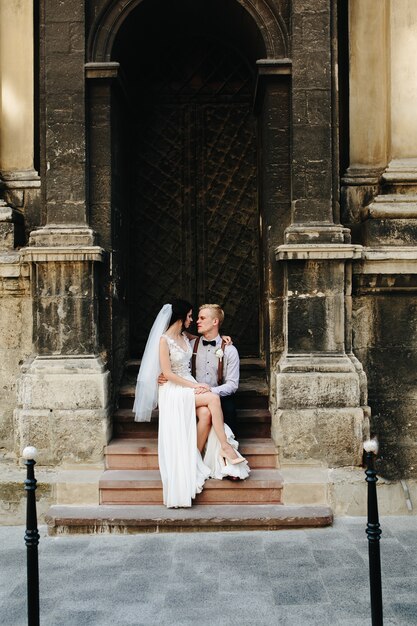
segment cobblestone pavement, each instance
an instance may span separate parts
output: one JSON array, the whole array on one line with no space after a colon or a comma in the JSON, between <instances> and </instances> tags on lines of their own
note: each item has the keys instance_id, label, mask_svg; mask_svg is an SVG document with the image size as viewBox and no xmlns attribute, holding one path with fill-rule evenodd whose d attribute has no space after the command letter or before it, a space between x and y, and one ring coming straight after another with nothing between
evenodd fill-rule
<instances>
[{"instance_id":1,"label":"cobblestone pavement","mask_svg":"<svg viewBox=\"0 0 417 626\"><path fill-rule=\"evenodd\" d=\"M45 526L40 529L41 538L39 547L41 626L119 626L164 624L225 626L240 625L311 625L343 624L351 626L371 624L369 594L367 548L364 518L338 518L332 528L280 531L111 535L47 537ZM383 517L381 548L383 580L384 624L417 624L417 517ZM0 527L0 623L5 626L26 626L26 551L23 527Z\"/></svg>"}]
</instances>

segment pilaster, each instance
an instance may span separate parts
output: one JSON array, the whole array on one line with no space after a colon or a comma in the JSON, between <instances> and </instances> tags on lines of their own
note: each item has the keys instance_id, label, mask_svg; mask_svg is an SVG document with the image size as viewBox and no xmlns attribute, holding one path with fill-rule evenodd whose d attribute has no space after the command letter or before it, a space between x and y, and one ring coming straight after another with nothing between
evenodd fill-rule
<instances>
[{"instance_id":1,"label":"pilaster","mask_svg":"<svg viewBox=\"0 0 417 626\"><path fill-rule=\"evenodd\" d=\"M350 230L339 223L338 186L337 114L335 28L337 3L324 1L307 3L299 0L293 1L292 149L292 220L285 232L285 242L275 248L275 259L284 266L284 350L274 372L274 385L272 434L280 450L282 463L318 463L333 467L360 464L363 437L367 427L366 378L360 363L351 352L351 267L353 260L361 257L361 246L351 244Z\"/></svg>"},{"instance_id":2,"label":"pilaster","mask_svg":"<svg viewBox=\"0 0 417 626\"><path fill-rule=\"evenodd\" d=\"M106 365L99 356L100 348L98 328L98 267L103 261L104 250L95 244L92 229L78 225L49 225L31 233L29 246L22 250L22 258L30 266L33 307L33 355L22 365L18 386L18 404L14 414L16 454L30 441L37 441L36 446L41 450L40 463L45 465L67 463L98 463L110 435L110 375Z\"/></svg>"},{"instance_id":3,"label":"pilaster","mask_svg":"<svg viewBox=\"0 0 417 626\"><path fill-rule=\"evenodd\" d=\"M41 119L41 154L43 193L47 224L87 224L86 141L85 82L84 71L85 49L85 0L75 0L70 3L58 3L54 0L46 0L41 5L40 23L42 36L41 75L41 100L42 104Z\"/></svg>"},{"instance_id":4,"label":"pilaster","mask_svg":"<svg viewBox=\"0 0 417 626\"><path fill-rule=\"evenodd\" d=\"M333 229L333 145L332 122L332 3L322 0L312 3L307 3L302 0L295 0L292 4L292 133L292 224L287 230L286 241L292 241L295 235L299 243L311 241L310 224L321 224L321 230L312 229L321 236L315 241L326 240L325 226L330 225L329 241L335 241Z\"/></svg>"},{"instance_id":5,"label":"pilaster","mask_svg":"<svg viewBox=\"0 0 417 626\"><path fill-rule=\"evenodd\" d=\"M282 462L317 462L334 467L361 464L362 442L369 429L366 376L360 363L352 352L351 327L351 266L353 261L361 258L362 246L343 243L285 244L276 248L276 259L286 264L285 294L285 324L286 347L275 371L275 391L272 434L280 450Z\"/></svg>"}]
</instances>

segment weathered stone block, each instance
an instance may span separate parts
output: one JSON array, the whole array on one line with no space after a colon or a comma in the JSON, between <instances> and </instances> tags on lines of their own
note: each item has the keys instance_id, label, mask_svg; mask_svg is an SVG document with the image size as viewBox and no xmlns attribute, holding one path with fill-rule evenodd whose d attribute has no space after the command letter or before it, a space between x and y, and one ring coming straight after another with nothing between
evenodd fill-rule
<instances>
[{"instance_id":1,"label":"weathered stone block","mask_svg":"<svg viewBox=\"0 0 417 626\"><path fill-rule=\"evenodd\" d=\"M321 126L331 125L331 109L332 105L331 100L332 98L330 90L309 90L306 92L307 102L307 110L306 117L309 124Z\"/></svg>"},{"instance_id":2,"label":"weathered stone block","mask_svg":"<svg viewBox=\"0 0 417 626\"><path fill-rule=\"evenodd\" d=\"M331 76L330 51L326 50L320 50L313 52L305 50L304 54L300 54L299 57L294 59L293 64L293 85L294 89L315 89L319 88L331 90Z\"/></svg>"},{"instance_id":3,"label":"weathered stone block","mask_svg":"<svg viewBox=\"0 0 417 626\"><path fill-rule=\"evenodd\" d=\"M107 412L103 410L52 410L48 411L32 410L17 410L15 414L17 438L17 448L16 453L19 455L24 447L29 444L35 446L38 451L38 464L43 465L50 465L68 463L97 463L103 460L104 446L109 442L109 418Z\"/></svg>"},{"instance_id":4,"label":"weathered stone block","mask_svg":"<svg viewBox=\"0 0 417 626\"><path fill-rule=\"evenodd\" d=\"M80 28L84 27L82 23L84 19L85 4L84 0L72 0L70 3L65 0L47 0L45 8L45 19L47 23L66 22L72 23L76 22L80 22Z\"/></svg>"},{"instance_id":5,"label":"weathered stone block","mask_svg":"<svg viewBox=\"0 0 417 626\"><path fill-rule=\"evenodd\" d=\"M330 198L332 193L332 165L330 159L323 158L323 160L317 160L317 162L310 162L306 164L305 171L305 193L307 198L318 198L323 197Z\"/></svg>"},{"instance_id":6,"label":"weathered stone block","mask_svg":"<svg viewBox=\"0 0 417 626\"><path fill-rule=\"evenodd\" d=\"M389 245L396 246L411 246L417 244L417 219L368 219L362 224L363 243L368 246L385 246Z\"/></svg>"},{"instance_id":7,"label":"weathered stone block","mask_svg":"<svg viewBox=\"0 0 417 626\"><path fill-rule=\"evenodd\" d=\"M311 352L323 349L326 341L327 327L328 320L326 316L327 308L326 298L322 297L310 297L302 299L290 297L288 300L288 348L290 352Z\"/></svg>"},{"instance_id":8,"label":"weathered stone block","mask_svg":"<svg viewBox=\"0 0 417 626\"><path fill-rule=\"evenodd\" d=\"M69 30L70 25L66 22L57 22L53 23L48 23L47 34L45 38L45 45L46 53L48 56L52 53L60 52L67 53L70 51Z\"/></svg>"},{"instance_id":9,"label":"weathered stone block","mask_svg":"<svg viewBox=\"0 0 417 626\"><path fill-rule=\"evenodd\" d=\"M294 200L292 205L293 207L293 218L294 222L306 224L310 222L332 222L332 202L330 197L328 198L305 198ZM336 233L332 232L319 240L330 242L339 242L341 237ZM288 233L287 238L287 243L295 242L299 242L300 238L295 235L295 233Z\"/></svg>"},{"instance_id":10,"label":"weathered stone block","mask_svg":"<svg viewBox=\"0 0 417 626\"><path fill-rule=\"evenodd\" d=\"M59 357L37 357L23 366L21 378L19 382L18 403L24 409L46 409L50 410L61 409L73 410L86 409L105 409L108 405L109 374L99 357L81 357L61 356Z\"/></svg>"},{"instance_id":11,"label":"weathered stone block","mask_svg":"<svg viewBox=\"0 0 417 626\"><path fill-rule=\"evenodd\" d=\"M325 12L330 10L330 5L329 0L292 0L292 10L294 14L304 13L308 13Z\"/></svg>"},{"instance_id":12,"label":"weathered stone block","mask_svg":"<svg viewBox=\"0 0 417 626\"><path fill-rule=\"evenodd\" d=\"M287 409L322 407L358 407L360 402L360 389L358 376L356 372L292 372L284 373L276 373L276 400L278 408Z\"/></svg>"},{"instance_id":13,"label":"weathered stone block","mask_svg":"<svg viewBox=\"0 0 417 626\"><path fill-rule=\"evenodd\" d=\"M83 462L93 463L102 460L103 448L108 441L110 434L109 417L110 413L109 402L110 375L99 358L92 357L80 358L45 358L37 357L24 366L18 386L18 407L15 412L16 450L17 454L27 445L35 445L39 451L41 464L50 464L66 462L78 463Z\"/></svg>"},{"instance_id":14,"label":"weathered stone block","mask_svg":"<svg viewBox=\"0 0 417 626\"><path fill-rule=\"evenodd\" d=\"M15 231L15 227L13 223L9 222L0 222L0 250L14 249Z\"/></svg>"},{"instance_id":15,"label":"weathered stone block","mask_svg":"<svg viewBox=\"0 0 417 626\"><path fill-rule=\"evenodd\" d=\"M299 462L318 461L330 467L361 464L363 435L364 416L362 408L318 409L276 410L272 417L272 436L279 449L279 457L282 463L289 462Z\"/></svg>"},{"instance_id":16,"label":"weathered stone block","mask_svg":"<svg viewBox=\"0 0 417 626\"><path fill-rule=\"evenodd\" d=\"M295 124L293 128L293 144L296 150L293 158L296 163L302 147L303 163L311 161L316 164L325 161L331 163L331 132L330 125L321 125L313 126L307 125L303 119L302 124Z\"/></svg>"},{"instance_id":17,"label":"weathered stone block","mask_svg":"<svg viewBox=\"0 0 417 626\"><path fill-rule=\"evenodd\" d=\"M318 293L333 295L336 293L343 293L344 289L344 277L345 271L344 262L336 260L330 261L308 260L291 261L288 272L288 295L314 295Z\"/></svg>"}]
</instances>

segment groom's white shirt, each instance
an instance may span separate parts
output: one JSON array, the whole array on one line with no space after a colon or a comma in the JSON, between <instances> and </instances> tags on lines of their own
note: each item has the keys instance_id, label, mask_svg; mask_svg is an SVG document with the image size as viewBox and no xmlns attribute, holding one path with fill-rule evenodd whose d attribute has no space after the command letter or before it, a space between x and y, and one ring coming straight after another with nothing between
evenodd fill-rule
<instances>
[{"instance_id":1,"label":"groom's white shirt","mask_svg":"<svg viewBox=\"0 0 417 626\"><path fill-rule=\"evenodd\" d=\"M219 359L215 353L221 346L222 341L219 335L215 338L217 346L203 345L203 337L200 338L196 358L196 378L198 382L205 383L210 385L212 392L222 396L232 395L237 391L239 383L239 355L237 349L232 345L225 346L224 350L223 377L223 384L219 386L217 380ZM191 340L191 344L194 350L194 344L195 340Z\"/></svg>"}]
</instances>

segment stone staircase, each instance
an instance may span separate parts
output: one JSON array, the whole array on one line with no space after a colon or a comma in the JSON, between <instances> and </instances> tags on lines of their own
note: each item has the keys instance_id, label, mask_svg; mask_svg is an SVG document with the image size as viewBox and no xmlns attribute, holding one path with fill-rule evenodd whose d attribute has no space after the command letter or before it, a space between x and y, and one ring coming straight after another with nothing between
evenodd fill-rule
<instances>
[{"instance_id":1,"label":"stone staircase","mask_svg":"<svg viewBox=\"0 0 417 626\"><path fill-rule=\"evenodd\" d=\"M241 361L241 382L236 399L238 416L236 431L240 451L248 460L251 470L251 476L244 481L207 480L202 493L198 494L191 509L166 509L162 503L162 487L158 467L157 447L158 411L154 412L149 423L134 422L132 411L136 379L139 362L132 360L127 363L119 398L119 405L113 419L113 439L105 449L105 469L99 481L99 506L91 507L52 506L47 518L50 533L65 532L100 532L104 529L120 532L168 530L211 530L261 528L268 529L295 526L325 525L332 522L332 513L328 507L287 507L282 503L283 479L280 471L276 447L271 437L271 417L268 407L268 392L263 362L254 358Z\"/></svg>"},{"instance_id":2,"label":"stone staircase","mask_svg":"<svg viewBox=\"0 0 417 626\"><path fill-rule=\"evenodd\" d=\"M277 468L278 460L275 446L270 436L271 417L268 408L268 399L262 362L254 360L247 360L242 363L242 384L238 396L238 420L237 437L240 443L241 454L247 456L252 471L248 480L235 482L227 480L220 481L211 479L206 481L204 489L195 499L195 504L281 504L282 478ZM132 409L138 365L138 361L129 361L126 368L125 384L121 388L118 409L114 417L114 438L105 450L105 471L100 481L100 504L162 504L162 487L158 469L157 446L158 414L155 412L150 423L138 423L133 421Z\"/></svg>"}]
</instances>

